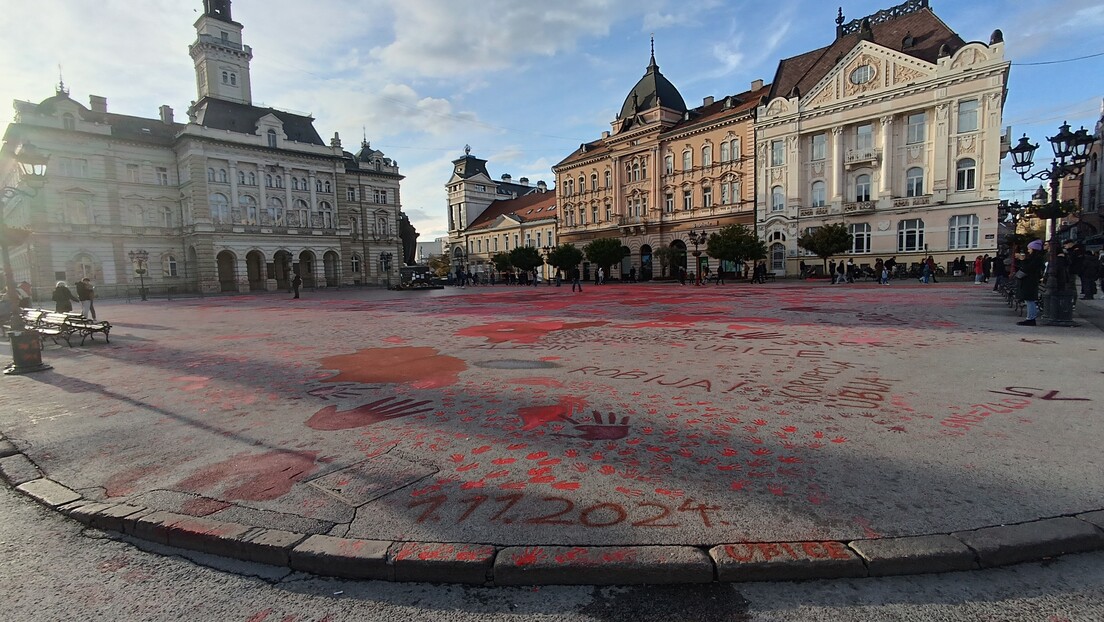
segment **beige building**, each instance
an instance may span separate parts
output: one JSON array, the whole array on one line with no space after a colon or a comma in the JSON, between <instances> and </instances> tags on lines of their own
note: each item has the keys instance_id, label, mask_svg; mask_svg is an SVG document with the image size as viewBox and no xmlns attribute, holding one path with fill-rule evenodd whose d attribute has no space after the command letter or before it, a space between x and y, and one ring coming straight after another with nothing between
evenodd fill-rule
<instances>
[{"instance_id":1,"label":"beige building","mask_svg":"<svg viewBox=\"0 0 1104 622\"><path fill-rule=\"evenodd\" d=\"M498 181L492 179L487 169L487 161L471 155L471 148L466 146L464 156L453 161L453 172L446 185L448 200L448 251L454 275L458 270L489 277L494 268L490 259L496 252L508 252L522 244L539 248L556 244L555 223L555 194L549 192L546 183L539 180L534 187L524 176L515 183L510 174L503 174ZM542 212L529 214L514 212L541 202Z\"/></svg>"},{"instance_id":2,"label":"beige building","mask_svg":"<svg viewBox=\"0 0 1104 622\"><path fill-rule=\"evenodd\" d=\"M670 246L681 250L684 261L693 248L688 236L691 231L713 233L725 225L740 223L754 227L753 140L753 114L770 87L757 80L749 91L720 98L706 97L700 107L688 108L678 90L660 71L653 53L645 74L629 93L610 129L599 139L585 144L555 166L561 242L582 246L594 239L612 237L622 240L624 257L619 272L624 279L634 267L642 281L661 276L652 255L656 249ZM590 278L588 265L584 265L584 278ZM710 262L702 247L702 263Z\"/></svg>"},{"instance_id":3,"label":"beige building","mask_svg":"<svg viewBox=\"0 0 1104 622\"><path fill-rule=\"evenodd\" d=\"M1008 141L1002 140L1001 125L1009 68L1001 32L996 30L988 43L965 42L932 12L926 0L909 0L903 4L845 24L841 12L832 44L780 62L769 97L757 113L757 231L770 247L770 267L777 274L797 274L799 261L810 256L796 245L800 234L828 223L846 223L855 240L849 256L861 265L896 256L899 263L913 263L930 254L943 266L956 257L994 254L997 246L1000 163Z\"/></svg>"},{"instance_id":4,"label":"beige building","mask_svg":"<svg viewBox=\"0 0 1104 622\"><path fill-rule=\"evenodd\" d=\"M93 278L100 296L133 291L141 280L156 294L165 290L214 292L270 291L287 287L294 270L302 274L305 285L321 287L385 282L385 267L396 273L403 253L398 231L400 173L397 164L365 143L356 155L343 150L337 134L328 144L320 138L311 116L252 105L250 73L251 48L242 43L242 24L232 20L230 0L205 0L203 13L196 22L197 40L188 48L195 64L198 98L188 109L186 122L177 122L171 107L162 105L157 119L108 112L106 98L91 95L88 107L72 99L62 84L53 96L39 103L15 101L15 118L4 134L6 157L19 143L30 142L51 156L46 185L35 197L12 200L5 207L8 225L32 230L31 239L11 252L16 279L31 282L37 299L47 299L55 282ZM0 162L0 176L9 186L15 173L11 157ZM135 258L144 251L149 260L141 267Z\"/></svg>"}]
</instances>

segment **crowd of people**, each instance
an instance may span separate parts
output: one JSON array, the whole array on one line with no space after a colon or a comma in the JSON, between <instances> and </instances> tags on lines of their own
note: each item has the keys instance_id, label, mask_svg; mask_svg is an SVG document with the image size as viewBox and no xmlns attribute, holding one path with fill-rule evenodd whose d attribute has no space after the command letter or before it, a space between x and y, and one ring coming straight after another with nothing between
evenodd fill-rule
<instances>
[{"instance_id":1,"label":"crowd of people","mask_svg":"<svg viewBox=\"0 0 1104 622\"><path fill-rule=\"evenodd\" d=\"M993 263L996 280L994 292L1006 286L1015 288L1016 297L1024 302L1026 309L1026 318L1017 323L1022 326L1036 326L1039 313L1039 302L1043 283L1050 285L1051 277L1058 291L1065 291L1080 284L1080 299L1093 300L1099 288L1104 288L1104 252L1088 250L1080 243L1067 242L1057 249L1054 262L1049 259L1046 246L1042 240L1035 240L1029 243L1025 252L1012 255L999 255Z\"/></svg>"}]
</instances>

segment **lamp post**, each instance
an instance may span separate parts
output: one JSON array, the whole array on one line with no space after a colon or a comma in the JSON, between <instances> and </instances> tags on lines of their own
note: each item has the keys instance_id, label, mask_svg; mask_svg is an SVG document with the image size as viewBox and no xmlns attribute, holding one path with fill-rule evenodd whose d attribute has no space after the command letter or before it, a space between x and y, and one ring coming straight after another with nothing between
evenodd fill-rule
<instances>
[{"instance_id":1,"label":"lamp post","mask_svg":"<svg viewBox=\"0 0 1104 622\"><path fill-rule=\"evenodd\" d=\"M1043 320L1047 325L1074 326L1072 315L1076 292L1071 279L1067 278L1060 279L1058 259L1058 219L1075 212L1076 203L1063 203L1058 200L1060 182L1064 179L1077 177L1083 170L1095 139L1083 126L1078 132L1071 132L1068 123L1063 123L1056 135L1047 139L1051 144L1054 154L1050 167L1031 173L1031 169L1034 165L1033 157L1039 145L1031 143L1026 134L1020 139L1018 145L1010 150L1013 161L1012 169L1026 181L1034 179L1047 180L1050 186L1049 202L1031 207L1031 213L1037 217L1050 220L1051 232Z\"/></svg>"},{"instance_id":2,"label":"lamp post","mask_svg":"<svg viewBox=\"0 0 1104 622\"><path fill-rule=\"evenodd\" d=\"M390 273L392 257L393 257L392 252L384 252L380 253L379 258L381 270L384 274L385 282L385 286L390 290Z\"/></svg>"},{"instance_id":3,"label":"lamp post","mask_svg":"<svg viewBox=\"0 0 1104 622\"><path fill-rule=\"evenodd\" d=\"M149 255L148 251L144 250L139 250L135 251L131 251L127 254L131 261L136 267L134 271L140 278L140 297L141 301L147 301L147 293L144 284L144 276L147 272L147 268Z\"/></svg>"},{"instance_id":4,"label":"lamp post","mask_svg":"<svg viewBox=\"0 0 1104 622\"><path fill-rule=\"evenodd\" d=\"M4 186L0 191L0 248L11 315L8 321L9 329L7 334L12 350L13 361L2 372L7 375L28 373L50 369L51 365L43 364L41 356L41 335L32 328L27 328L24 324L8 247L11 230L7 228L5 214L8 202L16 196L34 197L45 180L45 174L49 156L43 154L29 143L23 143L16 151L14 156L17 163L19 180L27 185L28 191L17 187Z\"/></svg>"},{"instance_id":5,"label":"lamp post","mask_svg":"<svg viewBox=\"0 0 1104 622\"><path fill-rule=\"evenodd\" d=\"M695 259L695 285L700 286L702 281L701 276L701 269L700 260L701 252L698 246L707 242L707 234L704 229L700 232L696 232L692 230L688 233L690 242L694 245L694 251L691 252Z\"/></svg>"},{"instance_id":6,"label":"lamp post","mask_svg":"<svg viewBox=\"0 0 1104 622\"><path fill-rule=\"evenodd\" d=\"M550 279L548 267L549 269L548 259L552 250L554 250L554 247L549 245L550 246L545 246L541 249L544 255L545 263L544 272L544 276L547 287L552 285L551 277Z\"/></svg>"}]
</instances>

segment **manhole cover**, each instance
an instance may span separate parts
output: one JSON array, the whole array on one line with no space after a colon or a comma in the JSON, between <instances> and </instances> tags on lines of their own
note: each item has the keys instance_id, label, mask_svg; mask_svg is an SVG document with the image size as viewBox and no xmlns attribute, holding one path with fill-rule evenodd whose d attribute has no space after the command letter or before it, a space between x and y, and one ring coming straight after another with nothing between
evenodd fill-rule
<instances>
[{"instance_id":1,"label":"manhole cover","mask_svg":"<svg viewBox=\"0 0 1104 622\"><path fill-rule=\"evenodd\" d=\"M496 361L476 362L475 365L479 367L493 369L549 369L559 367L557 364L551 362L543 361L515 360L498 360Z\"/></svg>"}]
</instances>

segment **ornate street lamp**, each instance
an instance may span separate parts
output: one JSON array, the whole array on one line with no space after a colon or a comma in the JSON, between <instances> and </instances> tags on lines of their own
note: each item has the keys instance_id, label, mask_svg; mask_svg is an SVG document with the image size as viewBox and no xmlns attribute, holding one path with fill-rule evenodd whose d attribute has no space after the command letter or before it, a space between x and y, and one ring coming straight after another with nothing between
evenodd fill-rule
<instances>
[{"instance_id":1,"label":"ornate street lamp","mask_svg":"<svg viewBox=\"0 0 1104 622\"><path fill-rule=\"evenodd\" d=\"M1050 185L1049 200L1033 205L1029 210L1030 214L1050 221L1051 233L1043 320L1047 325L1074 326L1072 315L1076 292L1072 279L1066 278L1060 282L1058 271L1058 220L1077 211L1076 201L1062 202L1058 200L1060 181L1066 178L1073 178L1081 174L1087 161L1087 156L1095 140L1084 127L1072 133L1068 123L1063 123L1056 135L1047 139L1051 144L1054 156L1049 168L1030 173L1034 163L1034 155L1039 145L1031 143L1025 134L1010 152L1013 162L1012 169L1026 181L1034 179L1047 180Z\"/></svg>"},{"instance_id":2,"label":"ornate street lamp","mask_svg":"<svg viewBox=\"0 0 1104 622\"><path fill-rule=\"evenodd\" d=\"M695 285L700 286L702 282L701 273L701 265L700 260L701 252L698 246L707 242L707 234L703 229L699 234L692 230L688 233L690 242L695 246L692 254L695 259Z\"/></svg>"},{"instance_id":3,"label":"ornate street lamp","mask_svg":"<svg viewBox=\"0 0 1104 622\"><path fill-rule=\"evenodd\" d=\"M542 250L544 256L545 262L543 271L545 280L547 286L552 286L551 278L549 278L549 270L548 259L552 250L556 247L549 245L544 247L540 250Z\"/></svg>"},{"instance_id":4,"label":"ornate street lamp","mask_svg":"<svg viewBox=\"0 0 1104 622\"><path fill-rule=\"evenodd\" d=\"M140 297L141 301L147 301L147 293L144 284L144 276L147 272L149 252L145 250L139 250L135 251L130 251L128 254L132 264L136 266L134 272L140 276Z\"/></svg>"},{"instance_id":5,"label":"ornate street lamp","mask_svg":"<svg viewBox=\"0 0 1104 622\"><path fill-rule=\"evenodd\" d=\"M390 290L390 277L391 263L393 256L391 252L385 252L380 253L379 258L381 270L384 274L385 280L385 286Z\"/></svg>"},{"instance_id":6,"label":"ornate street lamp","mask_svg":"<svg viewBox=\"0 0 1104 622\"><path fill-rule=\"evenodd\" d=\"M8 248L9 239L14 241L14 231L6 226L6 210L8 202L17 196L34 197L45 182L45 174L49 156L42 153L30 143L23 143L15 152L14 156L18 166L18 180L27 186L27 190L16 187L4 186L0 191L0 248L11 315L8 320L9 330L7 334L12 350L13 362L4 369L4 374L23 374L52 368L41 360L41 335L35 330L24 325L13 271Z\"/></svg>"}]
</instances>

